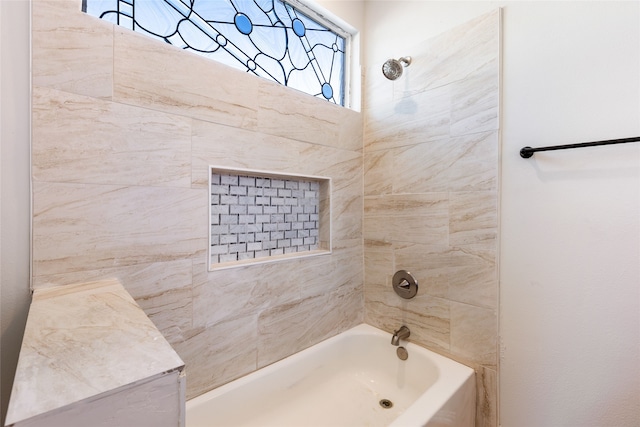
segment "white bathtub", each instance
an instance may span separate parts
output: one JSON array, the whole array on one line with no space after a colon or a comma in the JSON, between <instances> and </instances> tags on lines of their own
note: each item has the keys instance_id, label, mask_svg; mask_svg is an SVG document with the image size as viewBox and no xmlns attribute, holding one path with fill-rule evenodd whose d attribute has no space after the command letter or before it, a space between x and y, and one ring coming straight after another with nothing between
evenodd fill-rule
<instances>
[{"instance_id":1,"label":"white bathtub","mask_svg":"<svg viewBox=\"0 0 640 427\"><path fill-rule=\"evenodd\" d=\"M186 405L186 427L239 426L309 427L404 426L430 426L473 427L475 418L475 377L472 369L413 344L402 342L410 356L404 362L395 355L397 347L391 346L391 335L365 323L303 351L188 401ZM379 403L384 398L394 403L391 408L385 409Z\"/></svg>"}]
</instances>

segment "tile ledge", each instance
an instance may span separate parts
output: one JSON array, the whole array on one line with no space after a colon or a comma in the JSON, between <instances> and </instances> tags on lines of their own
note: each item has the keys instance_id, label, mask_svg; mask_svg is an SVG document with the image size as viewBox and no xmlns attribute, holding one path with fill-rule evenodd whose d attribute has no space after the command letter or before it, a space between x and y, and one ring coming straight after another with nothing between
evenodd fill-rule
<instances>
[{"instance_id":1,"label":"tile ledge","mask_svg":"<svg viewBox=\"0 0 640 427\"><path fill-rule=\"evenodd\" d=\"M5 425L10 425L29 420L82 401L118 391L184 369L184 363L163 336L117 279L109 279L97 281L34 290L24 335Z\"/></svg>"}]
</instances>

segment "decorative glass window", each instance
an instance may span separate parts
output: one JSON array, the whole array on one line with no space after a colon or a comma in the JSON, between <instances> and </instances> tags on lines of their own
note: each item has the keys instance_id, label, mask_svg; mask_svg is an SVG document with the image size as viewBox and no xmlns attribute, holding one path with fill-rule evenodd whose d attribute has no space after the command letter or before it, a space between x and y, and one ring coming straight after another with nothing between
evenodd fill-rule
<instances>
[{"instance_id":1,"label":"decorative glass window","mask_svg":"<svg viewBox=\"0 0 640 427\"><path fill-rule=\"evenodd\" d=\"M83 0L82 8L84 12L185 49L332 102L341 105L345 104L345 57L347 32L338 33L339 29L335 25L331 28L318 22L283 0Z\"/></svg>"}]
</instances>

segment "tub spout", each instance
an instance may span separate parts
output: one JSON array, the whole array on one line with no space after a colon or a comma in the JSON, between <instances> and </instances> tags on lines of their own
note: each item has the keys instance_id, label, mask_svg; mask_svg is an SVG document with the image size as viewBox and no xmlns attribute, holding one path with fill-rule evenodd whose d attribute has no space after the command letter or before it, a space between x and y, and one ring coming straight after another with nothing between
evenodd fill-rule
<instances>
[{"instance_id":1,"label":"tub spout","mask_svg":"<svg viewBox=\"0 0 640 427\"><path fill-rule=\"evenodd\" d=\"M403 325L401 328L395 331L392 337L391 344L395 346L399 346L400 339L404 339L406 340L410 335L410 331L408 327Z\"/></svg>"}]
</instances>

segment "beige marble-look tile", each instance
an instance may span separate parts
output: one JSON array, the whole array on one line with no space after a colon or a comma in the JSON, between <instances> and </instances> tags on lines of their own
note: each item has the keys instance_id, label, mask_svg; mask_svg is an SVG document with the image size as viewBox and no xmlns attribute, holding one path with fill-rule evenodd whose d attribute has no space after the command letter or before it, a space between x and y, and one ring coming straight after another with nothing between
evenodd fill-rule
<instances>
[{"instance_id":1,"label":"beige marble-look tile","mask_svg":"<svg viewBox=\"0 0 640 427\"><path fill-rule=\"evenodd\" d=\"M408 89L418 91L430 88L439 87L465 78L499 56L500 42L500 28L501 16L500 9L496 9L469 21L430 39L418 46L415 56L417 60L411 67L413 75L412 81L415 86ZM419 62L424 65L414 67Z\"/></svg>"},{"instance_id":2,"label":"beige marble-look tile","mask_svg":"<svg viewBox=\"0 0 640 427\"><path fill-rule=\"evenodd\" d=\"M175 345L176 350L186 364L187 382L186 398L190 399L219 386L256 370L257 351L256 316L247 316L225 320L205 328L195 328L184 342Z\"/></svg>"},{"instance_id":3,"label":"beige marble-look tile","mask_svg":"<svg viewBox=\"0 0 640 427\"><path fill-rule=\"evenodd\" d=\"M467 304L451 301L451 353L477 364L481 364L491 368L496 366L497 360L497 351L496 347L497 339L497 318L495 309L479 307Z\"/></svg>"},{"instance_id":4,"label":"beige marble-look tile","mask_svg":"<svg viewBox=\"0 0 640 427\"><path fill-rule=\"evenodd\" d=\"M446 245L448 236L448 198L446 193L432 193L428 194L406 194L379 196L371 196L365 197L364 206L365 206L364 235L365 239L387 242L408 242L439 245Z\"/></svg>"},{"instance_id":5,"label":"beige marble-look tile","mask_svg":"<svg viewBox=\"0 0 640 427\"><path fill-rule=\"evenodd\" d=\"M497 254L495 248L469 246L451 248L450 255L450 264L448 272L449 280L449 289L448 298L452 300L493 309L497 308L498 296Z\"/></svg>"},{"instance_id":6,"label":"beige marble-look tile","mask_svg":"<svg viewBox=\"0 0 640 427\"><path fill-rule=\"evenodd\" d=\"M407 192L422 193L448 191L462 191L497 190L498 132L487 132L420 144L393 150L394 158L394 173L393 189L395 193L403 193Z\"/></svg>"},{"instance_id":7,"label":"beige marble-look tile","mask_svg":"<svg viewBox=\"0 0 640 427\"><path fill-rule=\"evenodd\" d=\"M35 290L30 309L11 396L15 404L11 411L11 424L103 394L111 393L116 389L150 379L172 371L182 371L183 362L116 279Z\"/></svg>"},{"instance_id":8,"label":"beige marble-look tile","mask_svg":"<svg viewBox=\"0 0 640 427\"><path fill-rule=\"evenodd\" d=\"M365 241L364 247L365 283L365 293L368 293L368 287L373 284L386 285L391 286L391 279L395 271L393 244L379 244L375 241Z\"/></svg>"},{"instance_id":9,"label":"beige marble-look tile","mask_svg":"<svg viewBox=\"0 0 640 427\"><path fill-rule=\"evenodd\" d=\"M489 247L495 247L497 240L498 216L498 198L497 191L475 191L473 192L453 192L449 194L450 201L449 208L449 231L450 245L454 246L483 244Z\"/></svg>"},{"instance_id":10,"label":"beige marble-look tile","mask_svg":"<svg viewBox=\"0 0 640 427\"><path fill-rule=\"evenodd\" d=\"M192 151L192 182L194 187L206 188L209 181L209 166L213 165L223 167L269 171L280 173L300 173L304 171L299 161L299 151L307 145L285 138L275 137L252 131L198 120L193 120Z\"/></svg>"},{"instance_id":11,"label":"beige marble-look tile","mask_svg":"<svg viewBox=\"0 0 640 427\"><path fill-rule=\"evenodd\" d=\"M476 371L477 404L476 423L476 427L498 427L498 418L497 414L498 402L498 386L497 371L481 365Z\"/></svg>"},{"instance_id":12,"label":"beige marble-look tile","mask_svg":"<svg viewBox=\"0 0 640 427\"><path fill-rule=\"evenodd\" d=\"M332 146L345 150L360 151L363 149L363 126L364 114L360 112L352 110L348 108L342 108L338 113L340 131L337 145L331 143Z\"/></svg>"},{"instance_id":13,"label":"beige marble-look tile","mask_svg":"<svg viewBox=\"0 0 640 427\"><path fill-rule=\"evenodd\" d=\"M499 64L498 56L481 69L469 75L464 79L451 84L452 97L451 116L450 135L454 136L472 133L499 130L500 81Z\"/></svg>"},{"instance_id":14,"label":"beige marble-look tile","mask_svg":"<svg viewBox=\"0 0 640 427\"><path fill-rule=\"evenodd\" d=\"M309 144L302 144L298 161L311 175L331 177L331 196L330 205L332 236L332 240L349 240L362 237L362 212L363 208L362 191L362 152L343 150L324 146Z\"/></svg>"},{"instance_id":15,"label":"beige marble-look tile","mask_svg":"<svg viewBox=\"0 0 640 427\"><path fill-rule=\"evenodd\" d=\"M320 295L299 300L267 309L260 314L258 321L258 366L263 367L313 345L329 336L331 331L327 331L325 316L329 315L327 308L329 304L329 295Z\"/></svg>"},{"instance_id":16,"label":"beige marble-look tile","mask_svg":"<svg viewBox=\"0 0 640 427\"><path fill-rule=\"evenodd\" d=\"M412 273L418 283L419 293L443 298L447 298L449 294L449 275L451 263L451 253L448 246L439 246L416 244L413 243L409 244L395 244L394 257L395 265L397 270L406 270Z\"/></svg>"},{"instance_id":17,"label":"beige marble-look tile","mask_svg":"<svg viewBox=\"0 0 640 427\"><path fill-rule=\"evenodd\" d=\"M362 322L362 316L363 302L360 283L347 281L332 291L318 295L304 298L300 300L267 309L260 314L258 322L258 366L262 367L302 350Z\"/></svg>"},{"instance_id":18,"label":"beige marble-look tile","mask_svg":"<svg viewBox=\"0 0 640 427\"><path fill-rule=\"evenodd\" d=\"M365 288L365 322L382 329L390 330L382 326L389 325L384 320L389 318L394 319L405 319L406 315L401 310L401 302L398 296L394 293L390 283L371 282L367 282Z\"/></svg>"},{"instance_id":19,"label":"beige marble-look tile","mask_svg":"<svg viewBox=\"0 0 640 427\"><path fill-rule=\"evenodd\" d=\"M393 190L393 176L394 172L393 165L393 157L391 151L377 151L373 152L365 152L364 157L364 196L391 194Z\"/></svg>"},{"instance_id":20,"label":"beige marble-look tile","mask_svg":"<svg viewBox=\"0 0 640 427\"><path fill-rule=\"evenodd\" d=\"M193 293L194 327L209 327L227 319L252 316L267 308L296 301L300 298L302 282L299 276L290 274L299 264L300 260L290 259L265 264L251 265L209 272L205 261L196 261L193 265L194 289ZM307 260L312 263L318 262L316 258L321 259L325 257L314 257Z\"/></svg>"},{"instance_id":21,"label":"beige marble-look tile","mask_svg":"<svg viewBox=\"0 0 640 427\"><path fill-rule=\"evenodd\" d=\"M116 26L114 37L114 77L113 99L121 102L245 129L256 129L258 109L257 96L259 79L220 63L180 49L157 40Z\"/></svg>"},{"instance_id":22,"label":"beige marble-look tile","mask_svg":"<svg viewBox=\"0 0 640 427\"><path fill-rule=\"evenodd\" d=\"M77 283L117 278L150 318L168 341L173 344L182 341L185 331L192 329L192 301L191 292L192 276L191 259L181 260L117 267L109 267L95 270L75 271L75 272L34 277L33 282L34 289L45 288L55 286L69 285Z\"/></svg>"},{"instance_id":23,"label":"beige marble-look tile","mask_svg":"<svg viewBox=\"0 0 640 427\"><path fill-rule=\"evenodd\" d=\"M373 285L367 288L365 322L391 333L403 325L408 326L411 332L410 341L415 342L425 347L441 352L448 352L450 348L450 321L449 302L445 299L424 295L418 295L410 300L405 300L396 295L390 286Z\"/></svg>"},{"instance_id":24,"label":"beige marble-look tile","mask_svg":"<svg viewBox=\"0 0 640 427\"><path fill-rule=\"evenodd\" d=\"M111 98L113 77L113 24L88 15L81 11L81 2L76 0L33 0L32 5L32 67L33 85L48 87L99 98Z\"/></svg>"},{"instance_id":25,"label":"beige marble-look tile","mask_svg":"<svg viewBox=\"0 0 640 427\"><path fill-rule=\"evenodd\" d=\"M299 143L299 157L298 161L314 175L329 176L336 180L341 180L348 183L353 182L361 182L362 178L362 154L361 150L347 150L315 144L305 143ZM336 181L333 187L340 188L346 185Z\"/></svg>"},{"instance_id":26,"label":"beige marble-look tile","mask_svg":"<svg viewBox=\"0 0 640 427\"><path fill-rule=\"evenodd\" d=\"M173 345L183 341L193 326L192 291L192 261L188 259L141 265L128 268L130 272L121 279L123 284L167 340Z\"/></svg>"},{"instance_id":27,"label":"beige marble-look tile","mask_svg":"<svg viewBox=\"0 0 640 427\"><path fill-rule=\"evenodd\" d=\"M394 86L398 84L405 84L405 82L395 81L391 81L385 78L381 70L383 62L382 60L377 63L364 68L363 91L363 101L365 116L373 109L382 105L393 102L394 98Z\"/></svg>"},{"instance_id":28,"label":"beige marble-look tile","mask_svg":"<svg viewBox=\"0 0 640 427\"><path fill-rule=\"evenodd\" d=\"M331 292L329 299L329 304L331 308L328 315L323 317L326 332L324 339L331 337L358 325L364 322L364 297L361 286L357 283L348 283Z\"/></svg>"},{"instance_id":29,"label":"beige marble-look tile","mask_svg":"<svg viewBox=\"0 0 640 427\"><path fill-rule=\"evenodd\" d=\"M258 111L258 126L261 132L294 140L328 146L341 147L341 143L348 143L351 148L357 150L362 147L353 138L353 132L362 119L360 113L338 106L323 99L312 97L307 94L264 79L260 79L258 98L260 107ZM355 128L348 132L349 127L344 125L349 120L356 121ZM344 138L340 137L344 134Z\"/></svg>"},{"instance_id":30,"label":"beige marble-look tile","mask_svg":"<svg viewBox=\"0 0 640 427\"><path fill-rule=\"evenodd\" d=\"M364 280L363 276L364 266L364 255L362 245L357 246L334 248L331 260L331 272L334 279L322 288L326 290L331 290L340 293L350 290L357 291L364 293Z\"/></svg>"},{"instance_id":31,"label":"beige marble-look tile","mask_svg":"<svg viewBox=\"0 0 640 427\"><path fill-rule=\"evenodd\" d=\"M365 121L365 150L370 151L385 150L437 140L448 139L451 105L451 95L449 86L422 92L412 95L400 96L392 102L381 105L367 112L367 117Z\"/></svg>"},{"instance_id":32,"label":"beige marble-look tile","mask_svg":"<svg viewBox=\"0 0 640 427\"><path fill-rule=\"evenodd\" d=\"M365 240L365 247L364 257L365 269L365 321L370 324L379 327L377 318L379 313L383 313L392 312L397 314L400 310L402 301L395 293L392 287L392 277L396 270L394 263L393 246L391 243L386 244L382 242Z\"/></svg>"},{"instance_id":33,"label":"beige marble-look tile","mask_svg":"<svg viewBox=\"0 0 640 427\"><path fill-rule=\"evenodd\" d=\"M35 181L130 185L172 186L189 188L191 183L191 137L190 120L181 117L55 90L35 87L33 93L32 172Z\"/></svg>"},{"instance_id":34,"label":"beige marble-look tile","mask_svg":"<svg viewBox=\"0 0 640 427\"><path fill-rule=\"evenodd\" d=\"M189 258L205 252L207 243L207 191L166 187L127 187L107 185L45 183L35 182L33 192L34 196L33 215L33 277L85 270Z\"/></svg>"},{"instance_id":35,"label":"beige marble-look tile","mask_svg":"<svg viewBox=\"0 0 640 427\"><path fill-rule=\"evenodd\" d=\"M357 247L335 249L331 255L296 260L288 271L295 271L299 290L300 298L305 298L327 294L343 287L362 289L362 272L363 264L361 248Z\"/></svg>"},{"instance_id":36,"label":"beige marble-look tile","mask_svg":"<svg viewBox=\"0 0 640 427\"><path fill-rule=\"evenodd\" d=\"M418 295L411 300L405 300L406 307L407 317L406 324L412 332L410 340L428 348L441 352L451 350L452 318L451 320L450 301L424 294Z\"/></svg>"}]
</instances>

